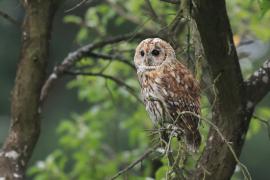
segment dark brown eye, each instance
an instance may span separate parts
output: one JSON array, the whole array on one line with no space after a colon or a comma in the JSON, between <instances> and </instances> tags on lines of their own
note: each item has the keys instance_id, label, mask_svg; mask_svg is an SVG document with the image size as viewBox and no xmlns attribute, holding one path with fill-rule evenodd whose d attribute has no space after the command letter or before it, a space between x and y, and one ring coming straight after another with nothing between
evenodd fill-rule
<instances>
[{"instance_id":1,"label":"dark brown eye","mask_svg":"<svg viewBox=\"0 0 270 180\"><path fill-rule=\"evenodd\" d=\"M157 50L155 49L150 53L154 56L157 56L161 53Z\"/></svg>"},{"instance_id":2,"label":"dark brown eye","mask_svg":"<svg viewBox=\"0 0 270 180\"><path fill-rule=\"evenodd\" d=\"M140 55L143 57L145 53L143 52L145 51L140 51Z\"/></svg>"}]
</instances>

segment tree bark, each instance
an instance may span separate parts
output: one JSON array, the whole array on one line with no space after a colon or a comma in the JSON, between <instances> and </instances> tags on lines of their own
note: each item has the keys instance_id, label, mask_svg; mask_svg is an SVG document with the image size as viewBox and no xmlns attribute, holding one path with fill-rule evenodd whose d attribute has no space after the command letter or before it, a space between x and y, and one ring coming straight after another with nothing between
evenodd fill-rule
<instances>
[{"instance_id":1,"label":"tree bark","mask_svg":"<svg viewBox=\"0 0 270 180\"><path fill-rule=\"evenodd\" d=\"M23 0L22 3L25 9L25 16L22 31L22 45L20 55L20 59L17 70L14 88L12 93L11 112L11 123L8 136L0 152L0 179L23 179L24 177L27 164L32 154L35 145L38 139L40 130L40 113L39 109L41 88L44 82L45 74L47 63L49 48L49 43L53 17L57 4L52 0Z\"/></svg>"},{"instance_id":2,"label":"tree bark","mask_svg":"<svg viewBox=\"0 0 270 180\"><path fill-rule=\"evenodd\" d=\"M216 92L214 100L214 105L212 111L213 114L212 121L219 129L225 138L231 145L237 157L239 157L243 144L253 110L253 107L247 108L246 90L242 76L235 47L233 42L231 29L226 10L226 5L224 0L193 0L193 17L196 23L200 35L206 58L211 74ZM209 132L206 146L199 161L198 160L197 168L192 177L192 179L209 179L228 180L234 172L236 164L236 160L225 141L212 126Z\"/></svg>"}]
</instances>

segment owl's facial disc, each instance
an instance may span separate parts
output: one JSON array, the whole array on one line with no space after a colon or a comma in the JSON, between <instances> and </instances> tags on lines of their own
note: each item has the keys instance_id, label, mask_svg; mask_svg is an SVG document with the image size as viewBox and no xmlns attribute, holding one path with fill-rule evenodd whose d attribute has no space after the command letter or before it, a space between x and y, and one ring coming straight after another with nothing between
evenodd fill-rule
<instances>
[{"instance_id":1,"label":"owl's facial disc","mask_svg":"<svg viewBox=\"0 0 270 180\"><path fill-rule=\"evenodd\" d=\"M137 69L138 72L150 71L155 70L161 67L166 60L167 62L168 52L169 54L173 50L169 44L162 40L158 38L150 38L141 42L137 47L134 59L135 65Z\"/></svg>"}]
</instances>

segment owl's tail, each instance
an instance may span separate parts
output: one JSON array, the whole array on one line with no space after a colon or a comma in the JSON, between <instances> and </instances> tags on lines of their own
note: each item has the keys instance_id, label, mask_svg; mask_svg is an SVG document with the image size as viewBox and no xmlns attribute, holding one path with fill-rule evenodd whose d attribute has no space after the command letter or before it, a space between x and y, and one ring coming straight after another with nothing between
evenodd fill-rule
<instances>
[{"instance_id":1,"label":"owl's tail","mask_svg":"<svg viewBox=\"0 0 270 180\"><path fill-rule=\"evenodd\" d=\"M195 130L197 131L189 131L185 132L185 139L187 146L188 150L194 152L198 151L199 147L201 143L201 136L199 130Z\"/></svg>"}]
</instances>

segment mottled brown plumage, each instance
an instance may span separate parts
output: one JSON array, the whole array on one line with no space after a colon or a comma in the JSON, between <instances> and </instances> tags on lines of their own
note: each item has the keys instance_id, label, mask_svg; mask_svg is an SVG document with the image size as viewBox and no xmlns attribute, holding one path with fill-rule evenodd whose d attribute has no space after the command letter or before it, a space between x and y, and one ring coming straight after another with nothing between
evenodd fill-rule
<instances>
[{"instance_id":1,"label":"mottled brown plumage","mask_svg":"<svg viewBox=\"0 0 270 180\"><path fill-rule=\"evenodd\" d=\"M200 103L199 86L196 80L188 69L176 59L174 50L168 43L158 38L148 39L141 42L136 49L134 60L137 71L138 77L141 87L141 92L147 112L148 112L152 121L156 124L166 127L172 127L176 132L178 138L184 137L184 138L189 149L193 151L197 150L201 141L201 137L198 129L199 119L196 115L200 115ZM188 111L192 113L182 113Z\"/></svg>"}]
</instances>

